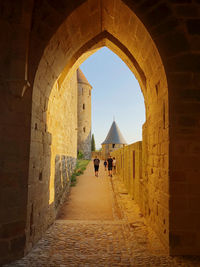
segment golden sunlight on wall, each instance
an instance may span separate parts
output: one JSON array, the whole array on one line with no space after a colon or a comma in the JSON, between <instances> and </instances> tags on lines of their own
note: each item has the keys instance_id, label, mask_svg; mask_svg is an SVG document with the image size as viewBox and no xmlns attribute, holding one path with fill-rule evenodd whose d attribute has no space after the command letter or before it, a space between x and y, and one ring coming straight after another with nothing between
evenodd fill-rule
<instances>
[{"instance_id":1,"label":"golden sunlight on wall","mask_svg":"<svg viewBox=\"0 0 200 267\"><path fill-rule=\"evenodd\" d=\"M65 79L60 88L57 82L55 83L50 96L49 99L47 115L47 127L52 136L51 153L51 172L49 188L50 189L49 204L51 204L54 200L55 191L54 180L56 177L56 158L59 155L66 155L72 158L76 158L77 136L77 77L76 72L68 83ZM61 184L63 188L63 177L61 171Z\"/></svg>"}]
</instances>

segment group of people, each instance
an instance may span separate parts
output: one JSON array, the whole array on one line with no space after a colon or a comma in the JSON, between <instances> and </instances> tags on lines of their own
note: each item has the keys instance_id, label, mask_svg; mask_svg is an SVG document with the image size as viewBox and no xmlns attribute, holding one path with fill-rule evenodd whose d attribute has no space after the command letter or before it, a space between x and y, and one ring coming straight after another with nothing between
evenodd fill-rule
<instances>
[{"instance_id":1,"label":"group of people","mask_svg":"<svg viewBox=\"0 0 200 267\"><path fill-rule=\"evenodd\" d=\"M112 174L116 174L116 160L114 156L113 159L110 155L107 160L105 158L104 163L105 171L106 171L108 167L108 174L111 178L112 176ZM95 174L95 176L98 177L98 176L100 161L97 156L96 156L94 160L93 159Z\"/></svg>"}]
</instances>

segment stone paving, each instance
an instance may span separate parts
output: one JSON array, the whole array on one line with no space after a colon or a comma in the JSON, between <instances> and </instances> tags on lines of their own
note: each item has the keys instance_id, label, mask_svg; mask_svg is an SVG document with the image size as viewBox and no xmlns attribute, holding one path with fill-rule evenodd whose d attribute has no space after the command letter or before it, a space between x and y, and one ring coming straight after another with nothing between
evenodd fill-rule
<instances>
[{"instance_id":1,"label":"stone paving","mask_svg":"<svg viewBox=\"0 0 200 267\"><path fill-rule=\"evenodd\" d=\"M185 267L200 266L200 257L172 257L168 256L165 249L159 241L155 234L145 225L145 221L139 211L138 207L134 201L130 198L122 184L118 178L114 177L110 184L110 189L115 192L113 194L115 209L119 209L117 215L115 213L114 220L56 220L54 224L49 228L45 235L37 244L27 256L20 260L5 266L9 267L16 266L29 266L34 267L47 266L58 266L60 267L69 266L143 266L147 267L150 266L154 267L161 266L183 266Z\"/></svg>"}]
</instances>

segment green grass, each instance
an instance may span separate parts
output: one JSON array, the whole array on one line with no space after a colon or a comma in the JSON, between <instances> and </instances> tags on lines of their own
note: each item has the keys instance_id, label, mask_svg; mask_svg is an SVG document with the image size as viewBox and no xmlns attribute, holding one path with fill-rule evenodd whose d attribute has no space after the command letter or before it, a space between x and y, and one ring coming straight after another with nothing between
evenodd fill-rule
<instances>
[{"instance_id":1,"label":"green grass","mask_svg":"<svg viewBox=\"0 0 200 267\"><path fill-rule=\"evenodd\" d=\"M77 182L77 181L76 177L84 173L84 171L86 168L90 160L78 159L76 165L74 172L71 177L71 186L75 186Z\"/></svg>"}]
</instances>

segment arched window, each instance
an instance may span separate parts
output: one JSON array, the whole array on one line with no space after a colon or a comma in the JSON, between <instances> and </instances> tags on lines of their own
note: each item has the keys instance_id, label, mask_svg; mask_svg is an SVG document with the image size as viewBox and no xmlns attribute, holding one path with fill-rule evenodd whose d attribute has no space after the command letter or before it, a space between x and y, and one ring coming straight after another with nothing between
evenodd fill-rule
<instances>
[{"instance_id":1,"label":"arched window","mask_svg":"<svg viewBox=\"0 0 200 267\"><path fill-rule=\"evenodd\" d=\"M87 131L86 130L85 126L84 128L83 126L83 132Z\"/></svg>"},{"instance_id":2,"label":"arched window","mask_svg":"<svg viewBox=\"0 0 200 267\"><path fill-rule=\"evenodd\" d=\"M85 104L83 104L83 111L85 108Z\"/></svg>"}]
</instances>

